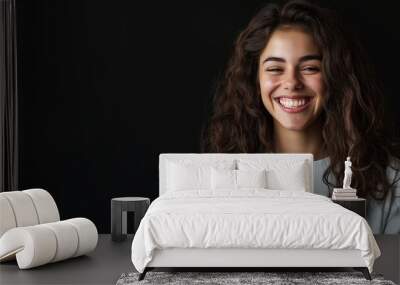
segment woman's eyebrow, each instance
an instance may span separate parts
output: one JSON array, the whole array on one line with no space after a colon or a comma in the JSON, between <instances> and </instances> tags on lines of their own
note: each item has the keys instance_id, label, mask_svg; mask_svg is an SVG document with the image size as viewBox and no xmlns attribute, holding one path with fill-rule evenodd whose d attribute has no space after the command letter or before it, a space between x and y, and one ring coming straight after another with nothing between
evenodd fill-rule
<instances>
[{"instance_id":1,"label":"woman's eyebrow","mask_svg":"<svg viewBox=\"0 0 400 285\"><path fill-rule=\"evenodd\" d=\"M313 55L307 55L300 58L299 62L302 62L310 60L317 60L321 61L322 60L322 56L315 54Z\"/></svg>"},{"instance_id":2,"label":"woman's eyebrow","mask_svg":"<svg viewBox=\"0 0 400 285\"><path fill-rule=\"evenodd\" d=\"M302 62L312 60L322 60L322 56L321 56L317 54L313 54L311 55L306 55L300 58L299 61L300 62ZM268 57L261 63L263 64L269 61L285 62L287 61L283 58L277 57Z\"/></svg>"}]
</instances>

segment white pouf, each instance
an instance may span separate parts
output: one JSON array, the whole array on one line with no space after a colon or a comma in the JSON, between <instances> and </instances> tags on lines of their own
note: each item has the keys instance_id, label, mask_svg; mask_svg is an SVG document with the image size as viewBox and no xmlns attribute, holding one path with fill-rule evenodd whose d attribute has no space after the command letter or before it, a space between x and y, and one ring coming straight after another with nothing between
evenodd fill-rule
<instances>
[{"instance_id":1,"label":"white pouf","mask_svg":"<svg viewBox=\"0 0 400 285\"><path fill-rule=\"evenodd\" d=\"M63 221L59 221L59 215L57 207L54 200L48 192L42 189L29 189L31 190L20 191L4 192L0 193L0 262L16 258L18 265L20 269L26 269L86 254L96 248L98 240L98 233L95 225L89 220L85 218L75 218Z\"/></svg>"}]
</instances>

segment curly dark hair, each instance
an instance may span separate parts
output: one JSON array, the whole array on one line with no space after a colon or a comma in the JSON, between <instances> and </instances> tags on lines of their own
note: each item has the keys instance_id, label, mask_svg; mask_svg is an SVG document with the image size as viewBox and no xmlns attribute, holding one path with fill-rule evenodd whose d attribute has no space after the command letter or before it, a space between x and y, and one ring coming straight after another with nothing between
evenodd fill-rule
<instances>
[{"instance_id":1,"label":"curly dark hair","mask_svg":"<svg viewBox=\"0 0 400 285\"><path fill-rule=\"evenodd\" d=\"M349 31L345 31L343 24L334 11L326 9L307 1L289 1L282 5L270 4L261 9L252 19L248 25L239 35L235 43L233 54L229 62L223 78L219 81L213 102L212 114L201 131L201 152L247 153L274 152L273 119L262 103L258 78L259 58L273 32L281 26L300 26L312 35L322 54L322 74L326 89L326 101L321 117L323 124L322 132L323 146L330 159L330 165L324 173L323 181L332 192L332 187L340 187L339 183L344 177L344 159L349 155L352 161L353 181L352 185L357 188L359 197L371 196L378 200L384 199L391 188L400 178L390 181L385 170L390 167L398 171L400 152L398 140L385 129L383 114L383 98L381 88L374 79L374 74L362 46ZM331 172L335 176L337 185L332 184L328 178Z\"/></svg>"}]
</instances>

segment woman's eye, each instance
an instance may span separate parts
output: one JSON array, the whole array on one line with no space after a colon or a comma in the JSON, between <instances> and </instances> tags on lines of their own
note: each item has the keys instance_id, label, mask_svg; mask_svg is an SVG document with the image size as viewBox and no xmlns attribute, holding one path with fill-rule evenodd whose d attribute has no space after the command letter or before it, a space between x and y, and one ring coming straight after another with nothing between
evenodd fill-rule
<instances>
[{"instance_id":1,"label":"woman's eye","mask_svg":"<svg viewBox=\"0 0 400 285\"><path fill-rule=\"evenodd\" d=\"M302 72L303 71L307 73L316 73L320 71L321 70L317 67L313 67L309 66L311 67L306 67L302 68Z\"/></svg>"},{"instance_id":2,"label":"woman's eye","mask_svg":"<svg viewBox=\"0 0 400 285\"><path fill-rule=\"evenodd\" d=\"M279 73L283 71L283 69L279 68L267 68L266 71L268 72L275 73Z\"/></svg>"}]
</instances>

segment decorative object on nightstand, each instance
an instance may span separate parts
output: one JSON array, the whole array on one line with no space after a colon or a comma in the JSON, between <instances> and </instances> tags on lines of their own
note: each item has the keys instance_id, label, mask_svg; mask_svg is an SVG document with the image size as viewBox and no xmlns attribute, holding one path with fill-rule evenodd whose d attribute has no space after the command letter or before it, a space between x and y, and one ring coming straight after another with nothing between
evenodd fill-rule
<instances>
[{"instance_id":1,"label":"decorative object on nightstand","mask_svg":"<svg viewBox=\"0 0 400 285\"><path fill-rule=\"evenodd\" d=\"M334 190L332 196L332 200L353 200L358 198L357 195L357 190L353 188L351 188L351 183L352 173L351 168L352 164L350 160L350 157L347 157L347 159L345 162L345 167L343 183L343 187L341 188L334 188Z\"/></svg>"},{"instance_id":2,"label":"decorative object on nightstand","mask_svg":"<svg viewBox=\"0 0 400 285\"><path fill-rule=\"evenodd\" d=\"M366 200L362 198L358 198L357 194L357 190L351 187L352 170L351 169L352 164L348 156L345 162L345 167L343 183L343 188L334 188L332 196L332 201L358 214L364 218L366 218Z\"/></svg>"},{"instance_id":3,"label":"decorative object on nightstand","mask_svg":"<svg viewBox=\"0 0 400 285\"><path fill-rule=\"evenodd\" d=\"M366 199L362 198L355 198L351 199L344 199L346 200L338 199L332 199L333 202L338 204L345 208L350 210L358 214L364 218L366 218Z\"/></svg>"},{"instance_id":4,"label":"decorative object on nightstand","mask_svg":"<svg viewBox=\"0 0 400 285\"><path fill-rule=\"evenodd\" d=\"M150 199L143 197L121 197L119 198L113 198L111 201L111 235L113 241L124 241L127 236L127 212L133 212L134 216L134 234L139 226L141 220L146 212L150 204Z\"/></svg>"}]
</instances>

